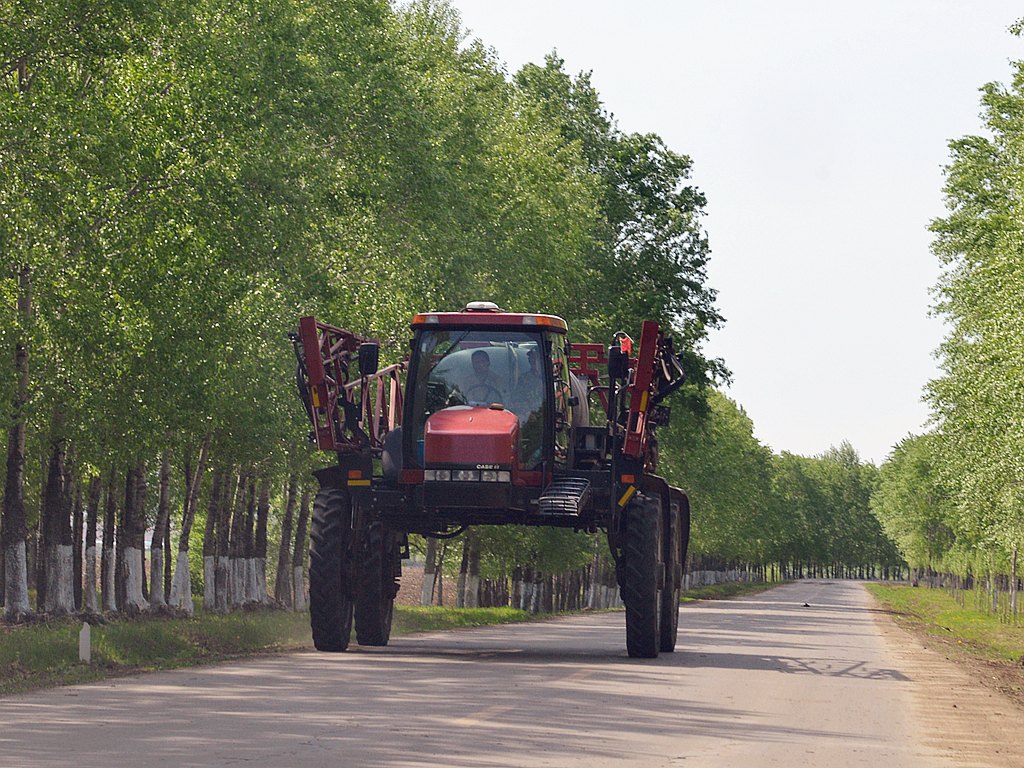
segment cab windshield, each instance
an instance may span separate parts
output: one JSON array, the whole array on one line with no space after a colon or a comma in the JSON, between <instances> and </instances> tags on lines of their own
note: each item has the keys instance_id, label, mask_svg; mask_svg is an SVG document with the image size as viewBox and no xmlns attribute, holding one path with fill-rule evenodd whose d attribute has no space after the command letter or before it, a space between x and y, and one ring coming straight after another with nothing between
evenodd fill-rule
<instances>
[{"instance_id":1,"label":"cab windshield","mask_svg":"<svg viewBox=\"0 0 1024 768\"><path fill-rule=\"evenodd\" d=\"M424 427L429 416L442 409L455 406L473 406L488 407L496 403L517 415L520 426L520 467L531 470L541 459L546 408L544 377L543 339L540 332L484 330L439 329L420 332L415 341L417 359L412 405L413 452L416 463L422 466Z\"/></svg>"}]
</instances>

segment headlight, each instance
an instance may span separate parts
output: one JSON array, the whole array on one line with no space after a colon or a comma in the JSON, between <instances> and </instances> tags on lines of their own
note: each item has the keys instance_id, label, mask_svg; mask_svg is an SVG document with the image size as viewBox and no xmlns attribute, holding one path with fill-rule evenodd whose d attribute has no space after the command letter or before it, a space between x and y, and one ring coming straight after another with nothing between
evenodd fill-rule
<instances>
[{"instance_id":1,"label":"headlight","mask_svg":"<svg viewBox=\"0 0 1024 768\"><path fill-rule=\"evenodd\" d=\"M451 473L451 479L454 481L480 481L480 474L479 470L453 470Z\"/></svg>"},{"instance_id":2,"label":"headlight","mask_svg":"<svg viewBox=\"0 0 1024 768\"><path fill-rule=\"evenodd\" d=\"M450 470L424 470L424 481L449 481L451 473Z\"/></svg>"},{"instance_id":3,"label":"headlight","mask_svg":"<svg viewBox=\"0 0 1024 768\"><path fill-rule=\"evenodd\" d=\"M510 482L510 471L482 470L480 474L480 480L486 482Z\"/></svg>"}]
</instances>

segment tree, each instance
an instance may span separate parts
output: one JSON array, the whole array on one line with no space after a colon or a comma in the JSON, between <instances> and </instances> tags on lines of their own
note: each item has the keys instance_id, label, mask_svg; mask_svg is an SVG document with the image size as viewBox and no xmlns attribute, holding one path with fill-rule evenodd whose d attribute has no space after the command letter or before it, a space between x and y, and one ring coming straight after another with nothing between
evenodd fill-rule
<instances>
[{"instance_id":1,"label":"tree","mask_svg":"<svg viewBox=\"0 0 1024 768\"><path fill-rule=\"evenodd\" d=\"M1024 274L1019 233L1024 216L1021 202L1024 137L1024 66L1016 62L1010 86L989 83L982 90L983 117L990 137L970 136L951 142L952 161L946 170L947 216L933 222L934 250L945 270L936 289L936 310L946 320L949 331L939 351L942 373L926 390L938 428L929 442L933 470L949 501L946 521L961 551L981 569L995 569L1001 560L1013 560L1024 535L1024 422L1018 416L1024 412L1024 384L1020 375L1024 361L1024 315L1019 311L1024 299Z\"/></svg>"},{"instance_id":2,"label":"tree","mask_svg":"<svg viewBox=\"0 0 1024 768\"><path fill-rule=\"evenodd\" d=\"M925 569L931 572L942 567L943 560L953 547L956 538L949 525L950 501L948 493L940 483L935 466L937 441L934 434L906 437L898 444L881 468L879 484L871 499L871 509L911 567Z\"/></svg>"}]
</instances>

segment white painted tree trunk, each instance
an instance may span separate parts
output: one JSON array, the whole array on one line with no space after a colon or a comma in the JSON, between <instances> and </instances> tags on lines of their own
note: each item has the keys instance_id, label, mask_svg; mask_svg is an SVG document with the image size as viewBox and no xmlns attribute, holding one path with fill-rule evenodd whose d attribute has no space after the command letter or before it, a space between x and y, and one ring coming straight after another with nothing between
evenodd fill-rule
<instances>
[{"instance_id":1,"label":"white painted tree trunk","mask_svg":"<svg viewBox=\"0 0 1024 768\"><path fill-rule=\"evenodd\" d=\"M175 608L185 611L187 615L192 615L194 611L194 605L191 593L191 578L187 551L180 551L177 556L172 582L170 605Z\"/></svg>"},{"instance_id":2,"label":"white painted tree trunk","mask_svg":"<svg viewBox=\"0 0 1024 768\"><path fill-rule=\"evenodd\" d=\"M245 603L254 603L259 601L257 582L257 566L255 558L246 558L244 562L245 564Z\"/></svg>"},{"instance_id":3,"label":"white painted tree trunk","mask_svg":"<svg viewBox=\"0 0 1024 768\"><path fill-rule=\"evenodd\" d=\"M24 540L7 547L4 554L5 558L6 598L5 615L10 618L30 613L27 579L27 571L26 548Z\"/></svg>"},{"instance_id":4,"label":"white painted tree trunk","mask_svg":"<svg viewBox=\"0 0 1024 768\"><path fill-rule=\"evenodd\" d=\"M164 596L163 583L163 551L159 547L151 551L151 567L150 572L151 576L150 591L150 607L157 608L165 607L167 603Z\"/></svg>"},{"instance_id":5,"label":"white painted tree trunk","mask_svg":"<svg viewBox=\"0 0 1024 768\"><path fill-rule=\"evenodd\" d=\"M532 581L524 580L521 584L521 599L520 610L529 611L532 603L533 588L534 586Z\"/></svg>"},{"instance_id":6,"label":"white painted tree trunk","mask_svg":"<svg viewBox=\"0 0 1024 768\"><path fill-rule=\"evenodd\" d=\"M293 582L294 596L293 603L295 611L302 611L306 610L306 586L303 565L295 565L293 572Z\"/></svg>"},{"instance_id":7,"label":"white painted tree trunk","mask_svg":"<svg viewBox=\"0 0 1024 768\"><path fill-rule=\"evenodd\" d=\"M85 552L85 569L84 602L85 609L90 612L94 613L99 611L97 589L97 550L95 546L89 546Z\"/></svg>"},{"instance_id":8,"label":"white painted tree trunk","mask_svg":"<svg viewBox=\"0 0 1024 768\"><path fill-rule=\"evenodd\" d=\"M424 576L422 584L421 597L421 605L428 606L432 604L433 600L433 582L434 580L433 573L424 572Z\"/></svg>"},{"instance_id":9,"label":"white painted tree trunk","mask_svg":"<svg viewBox=\"0 0 1024 768\"><path fill-rule=\"evenodd\" d=\"M263 605L270 605L270 600L267 588L266 565L266 558L255 558L255 583L258 602Z\"/></svg>"},{"instance_id":10,"label":"white painted tree trunk","mask_svg":"<svg viewBox=\"0 0 1024 768\"><path fill-rule=\"evenodd\" d=\"M477 575L467 575L465 587L464 607L469 608L479 608L479 590L481 577Z\"/></svg>"},{"instance_id":11,"label":"white painted tree trunk","mask_svg":"<svg viewBox=\"0 0 1024 768\"><path fill-rule=\"evenodd\" d=\"M72 583L73 561L73 547L69 545L57 545L49 548L45 555L47 560L46 571L46 598L44 607L46 612L53 615L64 615L74 611L74 597Z\"/></svg>"},{"instance_id":12,"label":"white painted tree trunk","mask_svg":"<svg viewBox=\"0 0 1024 768\"><path fill-rule=\"evenodd\" d=\"M237 607L243 605L245 600L246 590L246 561L242 558L234 558L230 561L231 569L231 607Z\"/></svg>"},{"instance_id":13,"label":"white painted tree trunk","mask_svg":"<svg viewBox=\"0 0 1024 768\"><path fill-rule=\"evenodd\" d=\"M142 553L139 549L131 548L125 548L124 553L126 563L126 601L125 610L142 612L148 608L148 604L143 595L142 586Z\"/></svg>"},{"instance_id":14,"label":"white painted tree trunk","mask_svg":"<svg viewBox=\"0 0 1024 768\"><path fill-rule=\"evenodd\" d=\"M106 582L108 587L103 594L103 607L104 611L116 612L118 609L116 597L115 577L116 575L116 554L113 548L105 549L106 569Z\"/></svg>"},{"instance_id":15,"label":"white painted tree trunk","mask_svg":"<svg viewBox=\"0 0 1024 768\"><path fill-rule=\"evenodd\" d=\"M216 578L215 603L217 611L226 613L229 609L230 585L231 580L230 567L230 561L226 556L222 556L216 559L216 564L215 568Z\"/></svg>"},{"instance_id":16,"label":"white painted tree trunk","mask_svg":"<svg viewBox=\"0 0 1024 768\"><path fill-rule=\"evenodd\" d=\"M204 586L203 605L204 610L209 611L215 610L217 606L216 599L216 558L213 556L205 556L203 560Z\"/></svg>"}]
</instances>

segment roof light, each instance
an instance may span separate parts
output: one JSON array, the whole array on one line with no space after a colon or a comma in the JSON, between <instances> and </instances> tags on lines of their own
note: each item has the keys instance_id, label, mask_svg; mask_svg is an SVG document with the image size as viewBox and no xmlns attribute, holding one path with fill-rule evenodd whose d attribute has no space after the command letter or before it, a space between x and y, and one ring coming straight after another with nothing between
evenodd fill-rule
<instances>
[{"instance_id":1,"label":"roof light","mask_svg":"<svg viewBox=\"0 0 1024 768\"><path fill-rule=\"evenodd\" d=\"M467 304L464 311L469 312L500 312L502 311L495 302L483 301L474 301Z\"/></svg>"}]
</instances>

